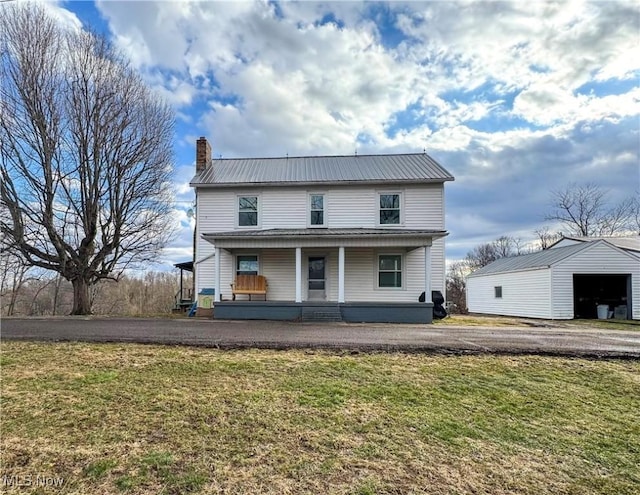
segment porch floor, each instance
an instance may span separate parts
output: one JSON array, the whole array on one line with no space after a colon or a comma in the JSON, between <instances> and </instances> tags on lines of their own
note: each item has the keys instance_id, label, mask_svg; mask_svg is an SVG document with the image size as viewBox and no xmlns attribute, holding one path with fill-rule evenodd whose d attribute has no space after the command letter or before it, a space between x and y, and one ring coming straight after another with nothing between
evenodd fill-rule
<instances>
[{"instance_id":1,"label":"porch floor","mask_svg":"<svg viewBox=\"0 0 640 495\"><path fill-rule=\"evenodd\" d=\"M222 301L214 303L214 319L241 320L323 321L336 321L374 323L431 323L433 316L433 303L393 303L371 302L355 302L339 303L332 301L306 301L299 303L288 301L273 301L238 300L234 301Z\"/></svg>"}]
</instances>

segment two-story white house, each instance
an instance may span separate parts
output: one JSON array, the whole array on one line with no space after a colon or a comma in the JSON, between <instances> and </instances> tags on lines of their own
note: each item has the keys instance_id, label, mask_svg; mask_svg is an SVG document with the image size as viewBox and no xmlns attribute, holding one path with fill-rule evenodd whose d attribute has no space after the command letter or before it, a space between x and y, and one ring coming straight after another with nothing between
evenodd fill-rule
<instances>
[{"instance_id":1,"label":"two-story white house","mask_svg":"<svg viewBox=\"0 0 640 495\"><path fill-rule=\"evenodd\" d=\"M196 193L196 242L194 268L196 291L214 289L214 319L328 319L363 322L432 322L431 290L445 291L444 223L444 182L453 180L452 175L425 153L412 154L293 157L230 159L211 159L211 147L205 138L199 138L196 149L196 174L191 183ZM269 284L264 298L232 297L232 285L239 275L262 275ZM427 295L425 303L418 300L424 291Z\"/></svg>"}]
</instances>

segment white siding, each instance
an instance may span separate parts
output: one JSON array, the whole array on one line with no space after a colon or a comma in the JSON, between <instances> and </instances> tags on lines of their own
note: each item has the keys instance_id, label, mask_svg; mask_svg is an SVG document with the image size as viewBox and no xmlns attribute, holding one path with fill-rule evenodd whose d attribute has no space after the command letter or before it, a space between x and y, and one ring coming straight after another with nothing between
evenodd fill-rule
<instances>
[{"instance_id":1,"label":"white siding","mask_svg":"<svg viewBox=\"0 0 640 495\"><path fill-rule=\"evenodd\" d=\"M376 228L379 216L378 193L392 190L403 194L403 225L394 228L444 230L443 184L424 184L385 188L366 186L296 187L275 187L248 189L198 189L197 195L196 291L213 286L214 272L213 245L201 238L201 234L237 230L237 195L256 195L260 196L259 229L288 228L308 228L308 194L315 192L324 193L326 222L327 228ZM424 288L423 249L418 249L405 254L405 289L397 291L373 289L376 275L374 262L375 250L370 248L346 249L346 277L345 298L354 301L415 301ZM247 249L242 252L261 252L261 271L269 280L269 300L293 300L295 296L295 251L291 249L269 249L255 250ZM432 254L432 289L444 292L445 282L445 264L444 239L433 241ZM316 250L304 249L305 253L323 253L327 255L328 281L328 294L331 300L337 300L337 248L320 248ZM233 275L233 257L229 252L222 250L221 294L227 296ZM303 254L303 297L306 297L306 262Z\"/></svg>"},{"instance_id":2,"label":"white siding","mask_svg":"<svg viewBox=\"0 0 640 495\"><path fill-rule=\"evenodd\" d=\"M214 258L214 253L215 249L213 245L201 238L202 231L201 226L206 222L201 222L200 217L202 215L199 207L196 212L196 239L195 254L194 271L196 296L204 288L213 288L214 275L215 271ZM202 209L206 211L207 207Z\"/></svg>"},{"instance_id":3,"label":"white siding","mask_svg":"<svg viewBox=\"0 0 640 495\"><path fill-rule=\"evenodd\" d=\"M236 222L237 207L236 202L236 193L231 190L198 190L197 195L196 216L197 226L199 234L211 232L221 232L234 230Z\"/></svg>"},{"instance_id":4,"label":"white siding","mask_svg":"<svg viewBox=\"0 0 640 495\"><path fill-rule=\"evenodd\" d=\"M444 220L443 189L441 184L424 185L412 186L404 188L404 202L405 210L404 221L405 219L404 227L408 229L444 229Z\"/></svg>"},{"instance_id":5,"label":"white siding","mask_svg":"<svg viewBox=\"0 0 640 495\"><path fill-rule=\"evenodd\" d=\"M226 299L231 299L231 284L235 277L235 259L233 255L227 251L223 250L220 250L221 262L220 292L222 297ZM257 252L251 251L251 255ZM213 279L211 282L211 286L213 286Z\"/></svg>"},{"instance_id":6,"label":"white siding","mask_svg":"<svg viewBox=\"0 0 640 495\"><path fill-rule=\"evenodd\" d=\"M381 301L394 302L417 302L419 296L424 290L424 249L418 249L407 252L403 250L363 248L346 248L345 253L345 302ZM252 254L259 256L259 272L266 277L269 285L267 297L273 301L293 301L295 297L295 249L241 249L231 253L221 249L221 294L223 299L231 299L230 285L234 279L235 256ZM302 249L302 267L303 300L307 300L308 266L308 256L326 256L326 281L327 301L338 301L338 251L335 247L325 249ZM377 289L377 255L383 253L397 253L403 255L403 287L399 289ZM198 273L199 289L213 287L213 262L211 258L199 266ZM442 275L435 270L432 274L432 290L440 290ZM433 265L437 268L442 265L432 256Z\"/></svg>"},{"instance_id":7,"label":"white siding","mask_svg":"<svg viewBox=\"0 0 640 495\"><path fill-rule=\"evenodd\" d=\"M284 250L262 250L260 258L261 260L261 274L265 276L269 285L267 296L269 300L286 301L295 301L295 249L286 249Z\"/></svg>"},{"instance_id":8,"label":"white siding","mask_svg":"<svg viewBox=\"0 0 640 495\"><path fill-rule=\"evenodd\" d=\"M388 302L417 302L420 295L424 290L424 249L418 249L407 252L400 250L387 249L379 250L362 248L364 249L346 249L345 254L345 302L383 301ZM393 288L377 288L378 270L377 272L378 255L383 253L398 254L403 254L403 287L398 289ZM432 277L432 284L434 283L435 273Z\"/></svg>"},{"instance_id":9,"label":"white siding","mask_svg":"<svg viewBox=\"0 0 640 495\"><path fill-rule=\"evenodd\" d=\"M567 259L561 261L552 267L553 295L553 303L554 317L561 319L570 319L574 317L573 274L631 274L632 280L633 319L640 319L640 263L630 255L603 243L593 244L592 246Z\"/></svg>"},{"instance_id":10,"label":"white siding","mask_svg":"<svg viewBox=\"0 0 640 495\"><path fill-rule=\"evenodd\" d=\"M257 255L259 262L259 272L266 277L268 285L267 300L291 301L295 299L295 250L291 249L285 250L274 250L244 249L242 250L234 250L233 254L221 249L221 295L223 300L231 300L231 284L235 277L236 255ZM208 286L213 286L213 279L210 279ZM241 296L242 300L247 296Z\"/></svg>"},{"instance_id":11,"label":"white siding","mask_svg":"<svg viewBox=\"0 0 640 495\"><path fill-rule=\"evenodd\" d=\"M214 265L214 257L212 256L214 252L214 246L204 240L200 240L197 244L196 249L195 281L196 289L196 295L202 288L213 288L213 283L215 270Z\"/></svg>"},{"instance_id":12,"label":"white siding","mask_svg":"<svg viewBox=\"0 0 640 495\"><path fill-rule=\"evenodd\" d=\"M286 228L306 228L307 224L308 204L307 206L308 196L306 190L290 188L268 188L263 190L261 196L262 200L261 211L263 229Z\"/></svg>"},{"instance_id":13,"label":"white siding","mask_svg":"<svg viewBox=\"0 0 640 495\"><path fill-rule=\"evenodd\" d=\"M446 261L445 260L445 238L441 238L433 241L431 252L432 278L431 278L432 290L439 290L444 296L446 295L445 278Z\"/></svg>"},{"instance_id":14,"label":"white siding","mask_svg":"<svg viewBox=\"0 0 640 495\"><path fill-rule=\"evenodd\" d=\"M234 190L228 189L198 189L197 219L200 232L205 233L230 231L236 229L237 195L260 195L260 229L286 228L307 228L308 194L312 192L321 192L325 194L325 210L327 217L327 228L376 228L379 215L377 194L385 189L361 186L334 186L327 188L291 187ZM442 184L423 184L388 189L403 193L403 210L404 225L394 228L421 229L444 229L444 221Z\"/></svg>"},{"instance_id":15,"label":"white siding","mask_svg":"<svg viewBox=\"0 0 640 495\"><path fill-rule=\"evenodd\" d=\"M470 312L499 315L519 316L551 319L551 306L550 289L551 277L549 269L534 270L472 277L467 278L467 305ZM496 298L494 289L497 285L502 287L502 298Z\"/></svg>"},{"instance_id":16,"label":"white siding","mask_svg":"<svg viewBox=\"0 0 640 495\"><path fill-rule=\"evenodd\" d=\"M342 188L334 188L328 191L325 197L327 212L327 224L329 228L351 228L355 227L366 228L376 228L376 216L377 212L374 208L377 198L375 190L371 188L355 187L344 187Z\"/></svg>"}]
</instances>

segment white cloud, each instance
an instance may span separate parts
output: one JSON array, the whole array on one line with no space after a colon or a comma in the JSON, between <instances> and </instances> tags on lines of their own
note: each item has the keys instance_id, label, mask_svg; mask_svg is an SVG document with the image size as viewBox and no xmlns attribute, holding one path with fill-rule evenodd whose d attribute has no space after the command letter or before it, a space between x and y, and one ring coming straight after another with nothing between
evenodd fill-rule
<instances>
[{"instance_id":1,"label":"white cloud","mask_svg":"<svg viewBox=\"0 0 640 495\"><path fill-rule=\"evenodd\" d=\"M50 15L60 24L74 31L82 29L82 24L77 15L63 7L63 2L57 0L53 1L45 0L35 0L37 4L43 6L46 12Z\"/></svg>"},{"instance_id":2,"label":"white cloud","mask_svg":"<svg viewBox=\"0 0 640 495\"><path fill-rule=\"evenodd\" d=\"M511 3L468 2L392 3L387 8L398 15L396 26L413 39L392 50L383 48L384 32L366 15L369 4L282 4L277 7L263 2L251 3L137 3L134 7L116 2L100 2L100 7L111 23L117 41L141 67L168 68L182 75L151 81L165 88L165 93L178 108L192 103L196 93L212 100L202 122L224 153L242 153L246 143L235 136L258 133L258 141L246 152L329 151L341 152L353 149L357 135L366 134L375 143L385 147L401 144L387 138L384 130L393 115L418 100L426 107L423 137L433 129L454 128L465 121L482 119L505 101L496 96L513 91L520 92L514 103L513 115L537 125L549 126L575 116L582 118L585 97L572 92L586 81L613 75L629 77L640 65L629 56L634 45L634 24L623 11L634 7L623 3L624 9L580 2L562 3ZM482 87L494 96L473 101L444 100L438 96L453 89L468 92ZM318 26L317 22L329 13L346 25L342 29L333 23ZM397 139L406 143L408 132L400 132Z\"/></svg>"}]
</instances>

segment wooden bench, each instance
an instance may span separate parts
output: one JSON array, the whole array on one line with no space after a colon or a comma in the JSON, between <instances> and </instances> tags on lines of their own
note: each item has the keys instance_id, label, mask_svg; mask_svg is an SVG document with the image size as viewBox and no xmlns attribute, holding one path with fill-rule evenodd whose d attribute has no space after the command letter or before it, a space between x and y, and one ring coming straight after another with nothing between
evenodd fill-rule
<instances>
[{"instance_id":1,"label":"wooden bench","mask_svg":"<svg viewBox=\"0 0 640 495\"><path fill-rule=\"evenodd\" d=\"M249 295L249 301L252 295L264 295L266 301L266 294L268 285L265 277L261 275L238 275L234 283L231 284L232 298L235 301L237 294Z\"/></svg>"}]
</instances>

